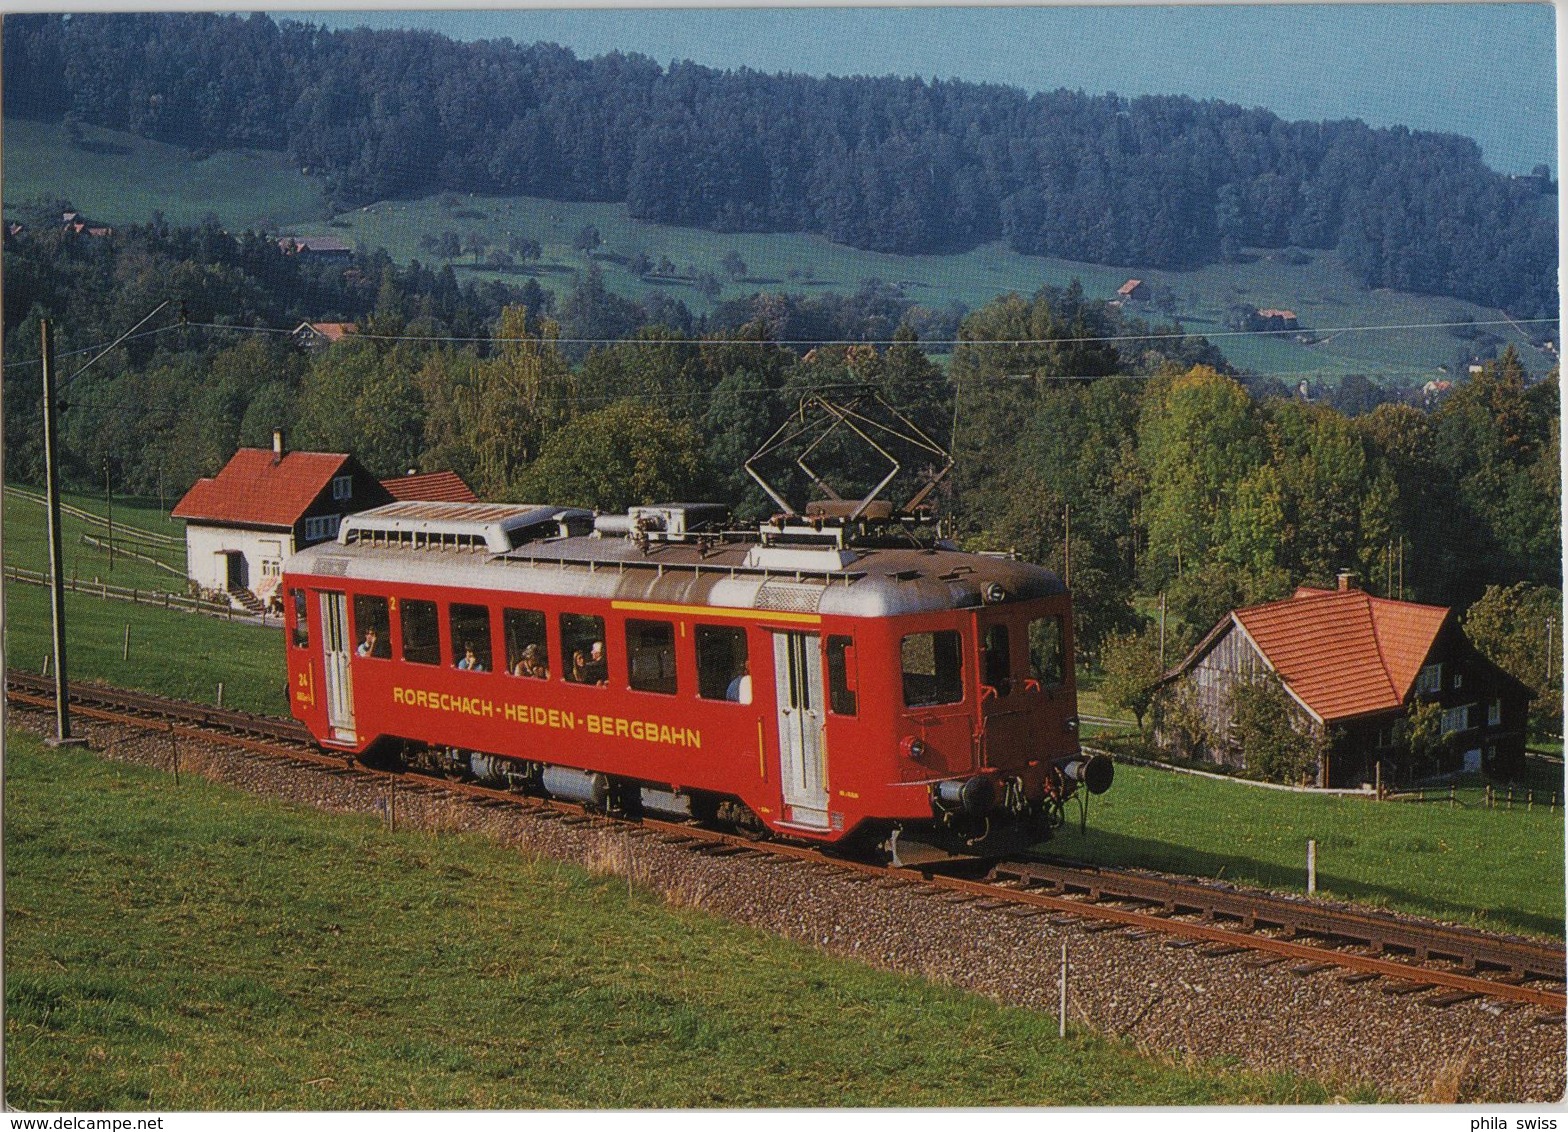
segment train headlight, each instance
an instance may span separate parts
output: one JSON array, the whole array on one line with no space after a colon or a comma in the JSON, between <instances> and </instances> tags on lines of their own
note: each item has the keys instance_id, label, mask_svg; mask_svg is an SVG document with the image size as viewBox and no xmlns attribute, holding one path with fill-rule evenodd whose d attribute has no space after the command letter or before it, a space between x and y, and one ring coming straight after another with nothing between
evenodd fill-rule
<instances>
[{"instance_id":1,"label":"train headlight","mask_svg":"<svg viewBox=\"0 0 1568 1132\"><path fill-rule=\"evenodd\" d=\"M1008 595L1006 589L999 583L994 581L986 584L981 595L986 604L997 604L1005 600Z\"/></svg>"},{"instance_id":2,"label":"train headlight","mask_svg":"<svg viewBox=\"0 0 1568 1132\"><path fill-rule=\"evenodd\" d=\"M903 739L901 746L905 755L912 760L920 760L927 754L927 746L924 741L914 736L908 736Z\"/></svg>"}]
</instances>

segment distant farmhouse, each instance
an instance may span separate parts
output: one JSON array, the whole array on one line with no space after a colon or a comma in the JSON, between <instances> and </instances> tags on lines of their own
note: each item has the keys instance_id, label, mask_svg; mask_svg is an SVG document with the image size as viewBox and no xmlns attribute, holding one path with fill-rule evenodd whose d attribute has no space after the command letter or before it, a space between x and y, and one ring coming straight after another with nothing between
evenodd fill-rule
<instances>
[{"instance_id":1,"label":"distant farmhouse","mask_svg":"<svg viewBox=\"0 0 1568 1132\"><path fill-rule=\"evenodd\" d=\"M305 236L285 236L278 239L278 246L285 255L298 256L302 261L349 264L353 257L353 248L343 241L333 237Z\"/></svg>"},{"instance_id":2,"label":"distant farmhouse","mask_svg":"<svg viewBox=\"0 0 1568 1132\"><path fill-rule=\"evenodd\" d=\"M335 322L302 322L292 333L292 338L296 345L303 349L311 351L323 348L339 341L346 336L358 333L358 324Z\"/></svg>"},{"instance_id":3,"label":"distant farmhouse","mask_svg":"<svg viewBox=\"0 0 1568 1132\"><path fill-rule=\"evenodd\" d=\"M231 603L258 613L274 603L284 560L298 549L336 537L343 515L391 502L394 497L350 454L285 452L281 432L275 432L272 449L240 449L216 476L198 480L173 509L172 517L186 519L187 573L203 589L227 595Z\"/></svg>"},{"instance_id":4,"label":"distant farmhouse","mask_svg":"<svg viewBox=\"0 0 1568 1132\"><path fill-rule=\"evenodd\" d=\"M1155 743L1169 754L1248 770L1248 754L1234 738L1235 691L1239 686L1276 676L1289 698L1294 730L1317 739L1320 752L1313 777L1318 786L1355 787L1381 779L1388 785L1448 771L1483 769L1497 777L1515 778L1522 772L1529 689L1475 651L1449 608L1372 597L1342 574L1337 591L1302 587L1289 599L1230 612L1161 680L1155 708ZM1445 752L1435 760L1414 757L1400 742L1399 727L1417 701L1439 704Z\"/></svg>"},{"instance_id":5,"label":"distant farmhouse","mask_svg":"<svg viewBox=\"0 0 1568 1132\"><path fill-rule=\"evenodd\" d=\"M1253 329L1268 331L1290 331L1298 328L1298 319L1295 312L1287 309L1261 308L1255 311L1253 319Z\"/></svg>"},{"instance_id":6,"label":"distant farmhouse","mask_svg":"<svg viewBox=\"0 0 1568 1132\"><path fill-rule=\"evenodd\" d=\"M86 236L94 238L102 238L112 236L114 231L112 227L94 223L75 211L67 211L62 214L62 230L69 235Z\"/></svg>"},{"instance_id":7,"label":"distant farmhouse","mask_svg":"<svg viewBox=\"0 0 1568 1132\"><path fill-rule=\"evenodd\" d=\"M1128 279L1118 290L1117 294L1119 299L1123 301L1147 301L1150 297L1150 289L1144 281L1137 279Z\"/></svg>"}]
</instances>

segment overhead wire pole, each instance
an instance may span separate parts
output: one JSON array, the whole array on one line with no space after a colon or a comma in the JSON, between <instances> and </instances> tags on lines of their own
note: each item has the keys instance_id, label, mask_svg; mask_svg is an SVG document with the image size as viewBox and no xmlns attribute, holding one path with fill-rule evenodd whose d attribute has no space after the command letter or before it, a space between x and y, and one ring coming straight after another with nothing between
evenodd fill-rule
<instances>
[{"instance_id":1,"label":"overhead wire pole","mask_svg":"<svg viewBox=\"0 0 1568 1132\"><path fill-rule=\"evenodd\" d=\"M52 637L56 703L56 736L47 742L52 746L74 745L82 742L71 737L68 703L64 595L59 487L57 470L56 401L53 362L52 326L48 320L41 320L43 407L43 424L52 610Z\"/></svg>"},{"instance_id":2,"label":"overhead wire pole","mask_svg":"<svg viewBox=\"0 0 1568 1132\"><path fill-rule=\"evenodd\" d=\"M79 745L85 741L72 738L70 730L65 624L65 612L57 448L57 396L54 375L53 337L50 320L40 320L44 448L52 607L52 655L56 689L56 736L46 741L50 746ZM67 384L126 340L170 303L166 300L65 379Z\"/></svg>"}]
</instances>

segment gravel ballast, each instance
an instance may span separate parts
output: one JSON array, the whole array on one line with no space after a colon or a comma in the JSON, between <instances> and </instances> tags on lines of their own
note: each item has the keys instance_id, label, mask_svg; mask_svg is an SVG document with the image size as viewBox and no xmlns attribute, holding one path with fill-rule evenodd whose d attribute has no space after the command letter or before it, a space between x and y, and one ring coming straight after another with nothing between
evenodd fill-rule
<instances>
[{"instance_id":1,"label":"gravel ballast","mask_svg":"<svg viewBox=\"0 0 1568 1132\"><path fill-rule=\"evenodd\" d=\"M1385 979L1349 984L1334 969L1298 976L1289 961L1262 965L1255 951L1205 957L1202 947L1174 946L1170 937L1084 930L1084 921L1050 914L1024 915L901 884L889 884L826 866L748 854L716 857L694 853L634 829L566 823L441 793L402 790L395 799L397 828L477 832L522 851L627 875L678 905L697 908L881 968L939 980L1003 1002L1056 1015L1062 944L1068 945L1071 1022L1181 1064L1222 1059L1260 1074L1289 1070L1345 1090L1365 1085L1403 1102L1521 1103L1558 1101L1565 1089L1565 1026L1534 1008L1477 999L1439 1009L1422 1003L1423 994L1390 994ZM336 812L386 814L386 783L260 759L217 740L200 741L178 740L180 770L250 791ZM103 756L170 770L173 750L169 736L78 720L74 730ZM40 735L52 734L52 716L12 707L10 724Z\"/></svg>"}]
</instances>

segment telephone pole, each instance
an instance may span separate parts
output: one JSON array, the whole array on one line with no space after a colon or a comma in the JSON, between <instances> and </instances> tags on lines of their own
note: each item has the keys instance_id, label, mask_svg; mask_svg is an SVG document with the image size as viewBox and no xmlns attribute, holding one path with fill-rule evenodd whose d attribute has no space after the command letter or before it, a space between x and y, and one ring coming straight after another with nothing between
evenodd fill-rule
<instances>
[{"instance_id":1,"label":"telephone pole","mask_svg":"<svg viewBox=\"0 0 1568 1132\"><path fill-rule=\"evenodd\" d=\"M69 719L65 627L65 611L59 489L57 470L56 401L54 380L52 327L47 319L40 323L43 384L43 421L52 611L53 664L55 679L57 732L55 738L45 741L51 746L80 745L82 741L72 739Z\"/></svg>"}]
</instances>

